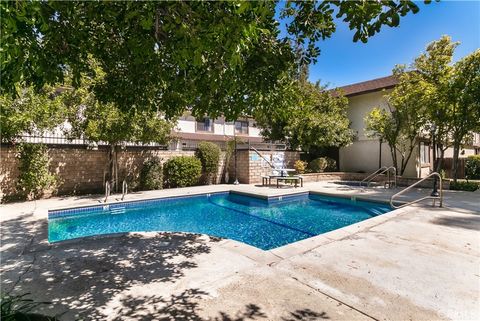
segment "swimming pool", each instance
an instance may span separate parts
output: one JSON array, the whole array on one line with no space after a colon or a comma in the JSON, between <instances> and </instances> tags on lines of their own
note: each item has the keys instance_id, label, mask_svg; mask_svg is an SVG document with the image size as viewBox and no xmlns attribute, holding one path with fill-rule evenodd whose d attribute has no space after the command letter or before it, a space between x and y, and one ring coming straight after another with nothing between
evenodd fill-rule
<instances>
[{"instance_id":1,"label":"swimming pool","mask_svg":"<svg viewBox=\"0 0 480 321\"><path fill-rule=\"evenodd\" d=\"M388 212L392 209L387 204L361 201L306 193L262 199L230 192L136 201L63 210L49 211L48 231L49 242L53 242L95 235L128 232L143 232L160 231L201 233L240 241L265 250L271 249L330 231Z\"/></svg>"}]
</instances>

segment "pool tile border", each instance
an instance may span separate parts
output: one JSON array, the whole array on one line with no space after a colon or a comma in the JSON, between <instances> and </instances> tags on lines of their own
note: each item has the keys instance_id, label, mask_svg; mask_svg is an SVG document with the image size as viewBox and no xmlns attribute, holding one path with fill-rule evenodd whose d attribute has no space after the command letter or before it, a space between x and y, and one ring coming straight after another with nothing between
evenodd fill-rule
<instances>
[{"instance_id":1,"label":"pool tile border","mask_svg":"<svg viewBox=\"0 0 480 321\"><path fill-rule=\"evenodd\" d=\"M203 193L173 196L169 196L154 198L124 201L120 201L113 203L107 203L99 205L92 205L69 208L57 209L48 210L48 219L57 218L80 214L84 214L97 213L109 210L109 211L118 209L139 208L155 204L163 203L167 201L184 199L189 198L201 198L213 195L220 195L229 194L229 191L221 191L219 192Z\"/></svg>"}]
</instances>

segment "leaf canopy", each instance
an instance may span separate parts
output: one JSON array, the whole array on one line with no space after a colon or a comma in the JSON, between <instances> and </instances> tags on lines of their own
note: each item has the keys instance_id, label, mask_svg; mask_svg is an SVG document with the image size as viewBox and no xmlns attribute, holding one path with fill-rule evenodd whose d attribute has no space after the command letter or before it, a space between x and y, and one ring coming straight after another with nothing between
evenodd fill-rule
<instances>
[{"instance_id":1,"label":"leaf canopy","mask_svg":"<svg viewBox=\"0 0 480 321\"><path fill-rule=\"evenodd\" d=\"M277 1L187 1L165 2L60 1L0 1L2 46L0 61L1 65L2 93L16 94L20 88L32 86L39 90L46 84L63 83L66 69L71 70L74 87L78 87L83 74L96 73L88 61L95 59L106 74L102 82L96 83L92 90L101 102L114 104L124 111L131 109L162 111L167 118L174 118L188 108L196 115L210 114L213 118L222 114L231 120L242 114L251 113L257 108L272 105L279 83L298 61L298 52L302 52L300 62L311 62L319 55L318 40L330 37L335 30L334 16L341 17L355 33L354 41L365 41L380 30L383 25L398 26L400 16L417 12L418 8L413 1L383 1L337 1L287 2L284 8ZM288 22L288 35L282 38L275 14L279 7L282 11Z\"/></svg>"}]
</instances>

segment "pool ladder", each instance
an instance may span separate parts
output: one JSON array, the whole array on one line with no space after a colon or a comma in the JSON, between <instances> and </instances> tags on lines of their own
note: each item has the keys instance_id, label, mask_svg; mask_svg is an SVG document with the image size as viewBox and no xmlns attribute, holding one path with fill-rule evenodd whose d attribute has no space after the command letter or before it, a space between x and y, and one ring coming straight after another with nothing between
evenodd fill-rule
<instances>
[{"instance_id":1,"label":"pool ladder","mask_svg":"<svg viewBox=\"0 0 480 321\"><path fill-rule=\"evenodd\" d=\"M435 201L439 199L439 207L443 207L443 192L442 179L441 175L437 172L432 172L427 176L420 180L409 186L397 193L391 196L390 203L391 207L396 208L396 209L411 205L418 202L428 199L434 200L432 206L435 206ZM395 200L394 199L399 196L410 190L417 185L426 180L434 176L439 179L439 196L434 195L433 191L431 195L420 198L413 201L408 202L398 206L394 204Z\"/></svg>"},{"instance_id":2,"label":"pool ladder","mask_svg":"<svg viewBox=\"0 0 480 321\"><path fill-rule=\"evenodd\" d=\"M105 197L104 202L107 202L108 197L111 195L111 185L109 181L106 181L105 186ZM123 201L125 196L128 192L128 185L126 181L127 180L123 180L122 185L122 195L121 200Z\"/></svg>"},{"instance_id":3,"label":"pool ladder","mask_svg":"<svg viewBox=\"0 0 480 321\"><path fill-rule=\"evenodd\" d=\"M397 172L396 167L392 166L388 167L387 166L383 166L372 173L363 179L360 184L362 187L362 183L366 183L367 187L369 187L371 182L378 176L386 173L387 175L387 180L383 182L385 187L388 185L389 188L396 187L397 185L396 179L397 175ZM393 183L390 177L392 171L393 173Z\"/></svg>"}]
</instances>

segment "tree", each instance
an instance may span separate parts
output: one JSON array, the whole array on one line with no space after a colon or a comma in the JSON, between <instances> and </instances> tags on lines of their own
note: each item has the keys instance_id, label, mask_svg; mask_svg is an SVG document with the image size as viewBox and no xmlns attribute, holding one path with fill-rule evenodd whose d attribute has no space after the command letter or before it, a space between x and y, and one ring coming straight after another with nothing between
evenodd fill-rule
<instances>
[{"instance_id":1,"label":"tree","mask_svg":"<svg viewBox=\"0 0 480 321\"><path fill-rule=\"evenodd\" d=\"M348 99L342 96L334 96L333 92L326 90L318 84L313 84L299 80L294 80L288 95L280 98L277 108L258 112L255 116L256 121L262 129L262 135L272 140L278 140L286 142L293 149L300 148L304 151L308 152L314 148L329 147L339 147L347 145L352 141L353 133L349 127L350 123L346 113L348 105Z\"/></svg>"},{"instance_id":2,"label":"tree","mask_svg":"<svg viewBox=\"0 0 480 321\"><path fill-rule=\"evenodd\" d=\"M414 1L337 1L287 2L283 15L289 20L288 37L280 38L279 24L275 19L277 1L227 1L221 2L207 1L151 2L14 1L0 2L2 42L1 69L2 93L15 94L18 87L32 85L39 90L46 84L63 83L65 67L72 71L73 87L78 87L83 73L95 73L89 63L89 57L95 59L107 74L93 89L98 100L104 103L113 103L124 112L130 109L160 111L168 118L173 118L189 107L195 115L209 114L212 118L222 114L231 119L272 103L275 99L276 88L285 71L291 68L294 58L292 42L305 47L303 58L308 62L318 57L319 51L315 44L318 40L330 37L335 30L334 15L344 20L355 31L354 41L360 40L364 42L384 25L397 26L401 16L419 11Z\"/></svg>"},{"instance_id":3,"label":"tree","mask_svg":"<svg viewBox=\"0 0 480 321\"><path fill-rule=\"evenodd\" d=\"M0 96L0 123L1 141L14 143L23 135L42 135L45 131L52 130L64 122L65 118L65 112L58 98L58 94L53 87L47 86L37 93L32 87L20 89L17 98L7 94Z\"/></svg>"},{"instance_id":4,"label":"tree","mask_svg":"<svg viewBox=\"0 0 480 321\"><path fill-rule=\"evenodd\" d=\"M451 112L451 98L449 97L450 87L450 82L453 72L453 68L451 64L454 51L459 42L452 42L449 36L443 36L438 41L434 41L428 44L425 52L418 56L410 67L410 71L414 72L420 76L423 83L429 87L428 96L425 100L425 112L428 120L425 125L425 130L429 132L431 138L435 137L435 143L436 147L440 153L437 158L433 167L434 171L440 172L442 168L445 151L451 146L451 127L452 123Z\"/></svg>"},{"instance_id":5,"label":"tree","mask_svg":"<svg viewBox=\"0 0 480 321\"><path fill-rule=\"evenodd\" d=\"M453 177L455 182L457 181L458 173L459 154L461 145L467 142L467 140L471 139L470 134L474 131L480 131L480 49L459 60L453 67L453 75L451 79L449 95L451 102L451 133L454 151L453 156Z\"/></svg>"},{"instance_id":6,"label":"tree","mask_svg":"<svg viewBox=\"0 0 480 321\"><path fill-rule=\"evenodd\" d=\"M167 120L159 112L147 110L139 110L135 109L123 110L113 103L104 103L98 100L95 95L90 89L97 82L102 81L103 71L97 67L94 79L84 76L80 87L67 90L61 94L62 103L67 113L67 120L70 126L65 132L68 138L74 139L82 137L91 142L98 143L102 142L110 145L109 160L109 166L110 180L113 188L118 188L118 155L119 147L124 143L131 142L141 144L153 143L165 144L169 143L169 137L175 123Z\"/></svg>"},{"instance_id":7,"label":"tree","mask_svg":"<svg viewBox=\"0 0 480 321\"><path fill-rule=\"evenodd\" d=\"M401 66L397 66L393 73L398 79L398 83L392 92L385 96L388 104L388 111L379 107L374 108L367 116L365 120L366 124L366 130L370 132L368 135L374 137L378 137L385 141L389 146L393 164L397 169L400 175L404 174L407 165L417 145L417 140L426 121L424 115L425 105L429 92L428 84L424 83L416 73L409 72L405 72L405 67Z\"/></svg>"},{"instance_id":8,"label":"tree","mask_svg":"<svg viewBox=\"0 0 480 321\"><path fill-rule=\"evenodd\" d=\"M440 39L429 44L425 53L416 58L412 67L432 89L426 107L432 136L434 133L440 150L440 156L434 169L439 172L443 166L444 151L453 145L453 177L456 182L458 174L458 164L459 152L462 145L467 143L472 131L480 130L480 55L478 50L460 60L456 63L452 64L453 55L459 43L453 42L449 36L442 36Z\"/></svg>"}]
</instances>

